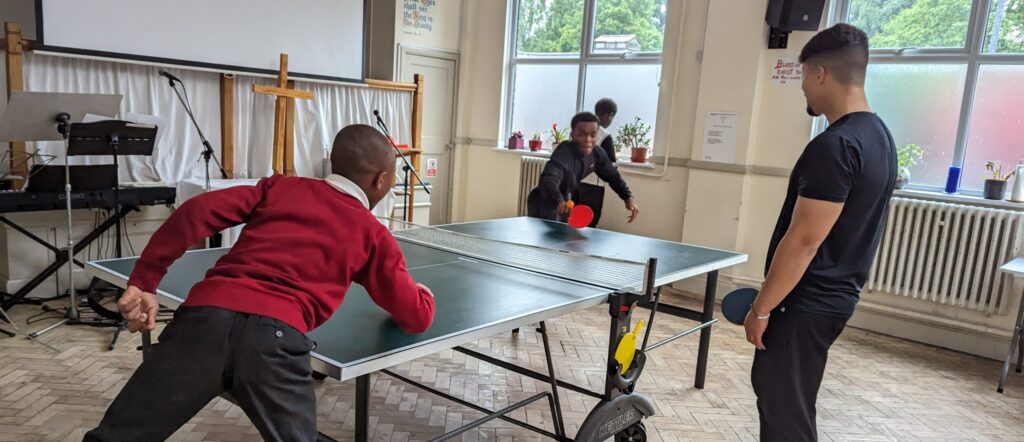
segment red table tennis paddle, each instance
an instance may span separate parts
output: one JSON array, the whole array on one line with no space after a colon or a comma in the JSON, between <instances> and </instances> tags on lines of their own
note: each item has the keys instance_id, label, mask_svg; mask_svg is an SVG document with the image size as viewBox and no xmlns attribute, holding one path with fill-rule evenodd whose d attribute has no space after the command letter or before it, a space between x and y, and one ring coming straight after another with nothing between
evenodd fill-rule
<instances>
[{"instance_id":1,"label":"red table tennis paddle","mask_svg":"<svg viewBox=\"0 0 1024 442\"><path fill-rule=\"evenodd\" d=\"M588 205L575 205L571 210L567 223L574 228L581 228L589 226L594 217L594 212Z\"/></svg>"}]
</instances>

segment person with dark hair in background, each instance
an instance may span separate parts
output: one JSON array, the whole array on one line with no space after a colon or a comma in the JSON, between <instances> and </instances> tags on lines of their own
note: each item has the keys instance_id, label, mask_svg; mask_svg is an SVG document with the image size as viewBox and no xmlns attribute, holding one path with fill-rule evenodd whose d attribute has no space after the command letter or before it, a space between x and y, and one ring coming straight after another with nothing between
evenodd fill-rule
<instances>
[{"instance_id":1,"label":"person with dark hair in background","mask_svg":"<svg viewBox=\"0 0 1024 442\"><path fill-rule=\"evenodd\" d=\"M617 105L615 101L610 98L601 98L595 105L595 113L599 120L599 129L596 142L603 149L610 160L614 163L618 160L614 146L614 137L605 131L612 123L617 113Z\"/></svg>"},{"instance_id":2,"label":"person with dark hair in background","mask_svg":"<svg viewBox=\"0 0 1024 442\"><path fill-rule=\"evenodd\" d=\"M818 33L805 45L798 60L803 64L803 89L810 116L826 115L830 126L808 144L793 168L787 193L768 251L765 282L751 307L744 324L748 341L756 347L751 377L760 418L760 438L764 441L816 441L816 400L830 348L854 312L880 240L897 171L895 145L887 126L870 108L863 89L868 61L868 38L862 30L843 23Z\"/></svg>"},{"instance_id":3,"label":"person with dark hair in background","mask_svg":"<svg viewBox=\"0 0 1024 442\"><path fill-rule=\"evenodd\" d=\"M603 150L595 148L599 121L597 116L589 112L581 112L572 117L570 139L562 143L555 148L541 175L538 185L530 192L527 202L529 216L565 222L570 209L568 202L577 196L580 182L590 174L595 173L610 186L623 201L628 212L628 222L634 222L639 212L630 190L617 169Z\"/></svg>"},{"instance_id":4,"label":"person with dark hair in background","mask_svg":"<svg viewBox=\"0 0 1024 442\"><path fill-rule=\"evenodd\" d=\"M601 98L595 105L595 114L600 122L595 142L606 155L614 167L617 160L612 136L605 131L611 124L617 112L617 105L611 98ZM589 227L596 227L600 220L604 202L605 188L604 182L598 176L591 176L581 182L577 191L576 203L588 205L593 209L594 217Z\"/></svg>"}]
</instances>

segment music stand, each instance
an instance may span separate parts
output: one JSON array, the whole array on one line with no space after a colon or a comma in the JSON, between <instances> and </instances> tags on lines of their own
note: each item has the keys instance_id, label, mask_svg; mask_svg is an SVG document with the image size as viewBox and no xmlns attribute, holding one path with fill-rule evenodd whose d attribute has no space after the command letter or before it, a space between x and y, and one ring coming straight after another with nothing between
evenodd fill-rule
<instances>
[{"instance_id":1,"label":"music stand","mask_svg":"<svg viewBox=\"0 0 1024 442\"><path fill-rule=\"evenodd\" d=\"M32 338L72 320L76 321L80 319L75 297L73 279L74 256L73 225L71 213L71 204L70 167L68 159L69 147L70 125L83 119L86 114L107 115L116 115L122 98L120 94L93 94L30 92L12 92L3 116L0 120L0 141L54 141L63 140L65 145L65 186L68 238L66 252L67 258L70 304L65 314L65 319L40 332L28 336Z\"/></svg>"}]
</instances>

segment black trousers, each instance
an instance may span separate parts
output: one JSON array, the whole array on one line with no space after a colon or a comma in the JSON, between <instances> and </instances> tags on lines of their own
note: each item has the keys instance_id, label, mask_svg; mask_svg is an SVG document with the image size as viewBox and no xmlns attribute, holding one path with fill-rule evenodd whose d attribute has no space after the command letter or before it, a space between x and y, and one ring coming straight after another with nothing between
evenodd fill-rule
<instances>
[{"instance_id":1,"label":"black trousers","mask_svg":"<svg viewBox=\"0 0 1024 442\"><path fill-rule=\"evenodd\" d=\"M588 227L596 227L600 219L603 207L605 190L605 187L586 183L580 183L577 193L577 203L589 206L594 211L594 218Z\"/></svg>"},{"instance_id":2,"label":"black trousers","mask_svg":"<svg viewBox=\"0 0 1024 442\"><path fill-rule=\"evenodd\" d=\"M314 387L309 353L315 344L298 331L283 322L263 316L243 314L212 307L182 307L177 310L173 320L160 335L160 343L150 348L142 363L108 409L98 427L86 434L84 441L154 441L167 439L211 400L222 393L228 393L254 423L265 441L314 441L317 437Z\"/></svg>"},{"instance_id":3,"label":"black trousers","mask_svg":"<svg viewBox=\"0 0 1024 442\"><path fill-rule=\"evenodd\" d=\"M763 338L766 350L756 350L751 377L760 418L760 441L817 441L816 420L816 399L826 365L829 348L844 329L847 319L805 312L773 311Z\"/></svg>"}]
</instances>

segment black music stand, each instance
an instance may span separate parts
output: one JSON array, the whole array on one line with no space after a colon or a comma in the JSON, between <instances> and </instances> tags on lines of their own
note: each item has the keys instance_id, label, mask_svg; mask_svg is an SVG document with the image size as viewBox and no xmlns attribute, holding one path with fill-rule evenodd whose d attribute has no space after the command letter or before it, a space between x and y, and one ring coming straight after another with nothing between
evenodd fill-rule
<instances>
[{"instance_id":1,"label":"black music stand","mask_svg":"<svg viewBox=\"0 0 1024 442\"><path fill-rule=\"evenodd\" d=\"M119 176L119 156L136 155L150 156L153 152L158 129L156 125L129 122L118 120L107 120L88 123L76 123L71 125L68 153L69 156L97 156L112 155L115 168L115 176ZM121 242L121 222L115 226L116 237L115 244L116 257L122 257ZM120 211L119 184L114 182L115 211Z\"/></svg>"},{"instance_id":2,"label":"black music stand","mask_svg":"<svg viewBox=\"0 0 1024 442\"><path fill-rule=\"evenodd\" d=\"M115 168L115 177L119 174L119 156L132 155L152 155L157 133L157 125L134 123L118 120L104 120L88 123L74 123L70 125L67 137L67 156L99 156L112 155ZM96 322L81 322L77 312L69 310L64 321L43 329L30 335L33 339L61 325L86 325L95 326ZM121 233L121 220L115 224L115 257L122 258ZM114 188L114 213L121 213L121 203L119 195L119 185L115 179ZM110 345L111 350L116 342L120 331L126 328L123 318L116 321L117 330ZM93 292L95 284L91 282L89 291Z\"/></svg>"}]
</instances>

